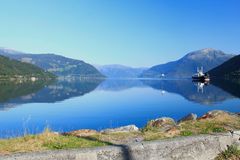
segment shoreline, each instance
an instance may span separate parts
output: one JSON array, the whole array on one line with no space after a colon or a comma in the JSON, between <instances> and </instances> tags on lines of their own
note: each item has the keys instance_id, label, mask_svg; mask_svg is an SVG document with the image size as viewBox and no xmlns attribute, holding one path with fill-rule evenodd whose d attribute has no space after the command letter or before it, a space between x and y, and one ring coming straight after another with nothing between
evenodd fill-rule
<instances>
[{"instance_id":1,"label":"shoreline","mask_svg":"<svg viewBox=\"0 0 240 160\"><path fill-rule=\"evenodd\" d=\"M240 117L237 113L233 113L220 110L213 110L215 111L210 111L203 115L204 116L198 117L192 113L184 117L176 123L172 118L167 117L163 117L148 121L148 123L142 128L138 128L134 125L123 126L116 128L111 128L99 131L87 129L76 130L74 131L61 133L52 131L49 129L47 129L43 132L39 134L33 135L27 135L20 137L5 139L0 139L0 155L9 155L18 153L35 152L51 150L82 148L89 148L94 147L105 146L126 145L134 143L141 143L149 141L158 140L170 139L178 137L205 135L223 133L227 133L231 130L240 130Z\"/></svg>"},{"instance_id":2,"label":"shoreline","mask_svg":"<svg viewBox=\"0 0 240 160\"><path fill-rule=\"evenodd\" d=\"M47 129L56 134L62 135L66 135L77 134L79 131L80 137L83 136L87 136L87 135L89 131L89 134L95 133L93 134L100 133L112 133L117 132L115 133L126 132L137 132L146 129L147 126L149 122L163 119L164 122L164 120L168 120L172 121L170 123L177 125L182 122L187 121L202 119L208 114L208 113L217 111L218 112L223 112L227 113L231 115L235 115L240 117L240 113L238 112L231 112L223 110L210 110L199 117L194 113L190 113L183 117L178 120L176 120L170 117L166 117L166 116L161 117L147 121L145 125L143 127L139 127L134 124L130 124L121 126L106 128L101 129L99 130L87 128L84 128L67 131L60 131L52 130L51 127L46 127L41 131L35 133L35 132L19 134L18 136L17 134L4 138L0 138L0 140L18 138L20 138L26 135L36 135L41 134L45 130ZM80 132L83 132L81 136L81 134ZM85 131L86 133L86 134L84 133Z\"/></svg>"}]
</instances>

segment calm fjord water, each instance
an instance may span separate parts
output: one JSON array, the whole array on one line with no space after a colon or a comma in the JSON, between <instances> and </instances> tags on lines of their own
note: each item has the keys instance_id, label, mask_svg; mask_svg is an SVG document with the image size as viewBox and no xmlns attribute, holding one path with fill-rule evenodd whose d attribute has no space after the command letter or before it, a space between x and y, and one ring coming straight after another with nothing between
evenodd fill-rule
<instances>
[{"instance_id":1,"label":"calm fjord water","mask_svg":"<svg viewBox=\"0 0 240 160\"><path fill-rule=\"evenodd\" d=\"M235 112L240 112L240 101L237 86L226 83L219 83L206 85L199 83L194 83L189 80L149 80L127 79L113 79L101 80L93 79L83 80L76 78L70 78L66 79L61 79L55 82L42 82L22 83L0 82L0 137L2 138L21 135L25 132L30 133L36 133L40 132L47 126L56 131L68 131L86 128L100 130L105 128L109 128L132 124L143 127L146 123L149 120L164 116L173 118L178 120L190 113L195 113L199 116L210 110L220 109Z\"/></svg>"}]
</instances>

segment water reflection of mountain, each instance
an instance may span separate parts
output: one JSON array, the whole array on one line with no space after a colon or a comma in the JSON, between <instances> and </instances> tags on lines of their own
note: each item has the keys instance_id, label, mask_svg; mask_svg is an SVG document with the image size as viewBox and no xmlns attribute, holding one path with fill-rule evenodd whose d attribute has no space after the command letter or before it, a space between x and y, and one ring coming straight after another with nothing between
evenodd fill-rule
<instances>
[{"instance_id":1,"label":"water reflection of mountain","mask_svg":"<svg viewBox=\"0 0 240 160\"><path fill-rule=\"evenodd\" d=\"M223 80L225 79L215 80L213 78L212 83L212 84L220 88L236 97L240 98L240 80Z\"/></svg>"},{"instance_id":2,"label":"water reflection of mountain","mask_svg":"<svg viewBox=\"0 0 240 160\"><path fill-rule=\"evenodd\" d=\"M98 87L97 89L99 90L112 91L119 91L128 89L137 87L138 88L146 86L143 83L137 79L107 79L101 83Z\"/></svg>"},{"instance_id":3,"label":"water reflection of mountain","mask_svg":"<svg viewBox=\"0 0 240 160\"><path fill-rule=\"evenodd\" d=\"M227 92L213 85L204 85L200 83L199 84L195 83L193 83L189 80L143 80L143 83L155 89L160 90L166 91L172 93L176 93L181 95L187 99L187 100L195 102L206 105L210 105L216 103L217 103L230 99L234 98L234 96L233 96Z\"/></svg>"},{"instance_id":4,"label":"water reflection of mountain","mask_svg":"<svg viewBox=\"0 0 240 160\"><path fill-rule=\"evenodd\" d=\"M94 90L102 81L101 79L80 79L72 78L70 79L61 79L52 83L47 85L42 82L42 84L34 83L33 83L29 85L29 83L25 84L21 84L21 87L14 85L10 88L9 89L9 85L1 87L1 91L0 94L6 96L6 98L2 98L1 101L0 108L13 107L14 105L18 105L26 103L52 103L65 100L73 97L82 96ZM7 93L12 93L15 92L19 94L8 94L7 96ZM4 87L8 87L4 89L3 90Z\"/></svg>"},{"instance_id":5,"label":"water reflection of mountain","mask_svg":"<svg viewBox=\"0 0 240 160\"><path fill-rule=\"evenodd\" d=\"M74 97L82 96L96 89L100 90L115 91L119 91L124 90L135 87L138 88L149 86L155 89L179 94L184 97L188 100L202 104L208 105L224 101L236 97L240 97L240 84L236 82L224 81L214 81L212 85L195 84L188 80L141 80L141 81L134 79L108 79L104 81L101 79L88 79L70 78L64 79L65 78L52 82L45 82L41 81L16 83L12 82L0 82L0 110L14 107L21 104L30 103L52 103L62 101Z\"/></svg>"},{"instance_id":6,"label":"water reflection of mountain","mask_svg":"<svg viewBox=\"0 0 240 160\"><path fill-rule=\"evenodd\" d=\"M54 81L34 81L36 82L28 81L20 81L16 82L10 81L0 81L0 109L4 109L12 107L16 106L14 105L16 104L11 104L5 103L11 101L16 98L17 99L18 97L22 97L22 99L27 99L40 90L45 87L45 85L51 84Z\"/></svg>"},{"instance_id":7,"label":"water reflection of mountain","mask_svg":"<svg viewBox=\"0 0 240 160\"><path fill-rule=\"evenodd\" d=\"M38 91L44 87L49 82L41 81L37 81L33 82L31 81L21 82L5 81L1 81L0 84L0 103L8 101L11 99L19 97L19 96L28 95L32 93L34 93Z\"/></svg>"}]
</instances>

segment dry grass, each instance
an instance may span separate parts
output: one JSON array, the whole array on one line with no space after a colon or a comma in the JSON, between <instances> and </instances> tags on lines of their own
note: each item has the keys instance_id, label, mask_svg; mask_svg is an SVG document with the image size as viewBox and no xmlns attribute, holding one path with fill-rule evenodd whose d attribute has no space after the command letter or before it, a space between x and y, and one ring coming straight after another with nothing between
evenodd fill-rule
<instances>
[{"instance_id":1,"label":"dry grass","mask_svg":"<svg viewBox=\"0 0 240 160\"><path fill-rule=\"evenodd\" d=\"M206 134L220 132L224 132L228 130L236 130L240 129L240 117L233 115L224 114L216 117L212 119L202 119L195 121L187 121L179 124L181 132L182 131L189 131L193 133L191 134Z\"/></svg>"},{"instance_id":2,"label":"dry grass","mask_svg":"<svg viewBox=\"0 0 240 160\"><path fill-rule=\"evenodd\" d=\"M92 140L83 138L79 138L72 136L64 136L56 134L48 130L46 130L42 133L37 135L27 135L23 137L8 139L4 139L0 140L0 154L4 154L4 155L12 153L32 152L36 151L40 151L52 149L60 149L81 148L103 146L108 144L97 140Z\"/></svg>"},{"instance_id":3,"label":"dry grass","mask_svg":"<svg viewBox=\"0 0 240 160\"><path fill-rule=\"evenodd\" d=\"M180 123L173 127L169 130L165 131L164 132L155 127L151 127L147 126L147 128L143 128L142 132L143 134L144 140L152 140L168 138L180 136L188 136L202 134L207 134L221 132L225 132L229 130L239 130L240 128L240 117L235 115L227 114L222 114L213 118L203 119L194 120L186 121Z\"/></svg>"},{"instance_id":4,"label":"dry grass","mask_svg":"<svg viewBox=\"0 0 240 160\"><path fill-rule=\"evenodd\" d=\"M166 136L164 136L164 133L157 132L147 131L148 132L143 132L143 134L144 140L148 141L160 139L166 138Z\"/></svg>"}]
</instances>

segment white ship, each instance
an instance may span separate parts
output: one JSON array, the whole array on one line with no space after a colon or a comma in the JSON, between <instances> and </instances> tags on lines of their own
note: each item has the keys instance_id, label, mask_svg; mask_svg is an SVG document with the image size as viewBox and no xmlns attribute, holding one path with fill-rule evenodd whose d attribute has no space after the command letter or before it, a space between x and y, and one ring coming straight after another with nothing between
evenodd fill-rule
<instances>
[{"instance_id":1,"label":"white ship","mask_svg":"<svg viewBox=\"0 0 240 160\"><path fill-rule=\"evenodd\" d=\"M200 68L200 70L197 66L197 73L195 73L192 77L193 81L197 81L206 82L210 81L209 75L208 74L204 74L203 69L203 67Z\"/></svg>"}]
</instances>

